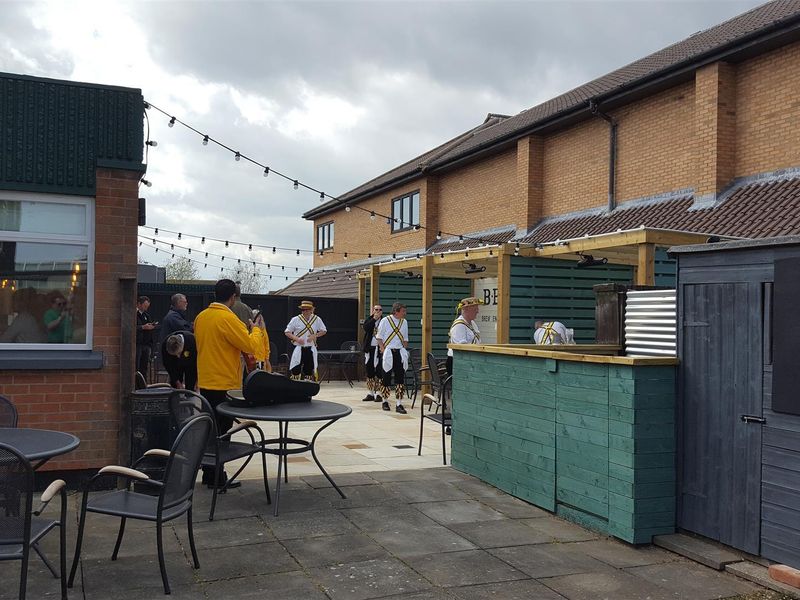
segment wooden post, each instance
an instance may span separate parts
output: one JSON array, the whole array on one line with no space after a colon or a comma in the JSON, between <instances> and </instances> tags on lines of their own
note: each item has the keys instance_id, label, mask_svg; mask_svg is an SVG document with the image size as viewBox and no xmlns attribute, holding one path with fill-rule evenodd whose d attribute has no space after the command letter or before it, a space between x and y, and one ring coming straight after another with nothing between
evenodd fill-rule
<instances>
[{"instance_id":1,"label":"wooden post","mask_svg":"<svg viewBox=\"0 0 800 600\"><path fill-rule=\"evenodd\" d=\"M509 338L510 298L510 268L511 256L505 246L498 256L498 267L497 267L498 279L497 344L509 344Z\"/></svg>"},{"instance_id":2,"label":"wooden post","mask_svg":"<svg viewBox=\"0 0 800 600\"><path fill-rule=\"evenodd\" d=\"M358 302L357 325L357 331L361 332L361 324L365 318L366 308L366 303L370 300L366 296L366 278L358 278Z\"/></svg>"},{"instance_id":3,"label":"wooden post","mask_svg":"<svg viewBox=\"0 0 800 600\"><path fill-rule=\"evenodd\" d=\"M433 286L432 287L433 275L433 256L427 255L422 258L422 316L422 333L421 354L423 362L428 353L432 351Z\"/></svg>"},{"instance_id":4,"label":"wooden post","mask_svg":"<svg viewBox=\"0 0 800 600\"><path fill-rule=\"evenodd\" d=\"M380 271L378 265L370 265L370 310L375 305L380 303L379 298L379 289Z\"/></svg>"},{"instance_id":5,"label":"wooden post","mask_svg":"<svg viewBox=\"0 0 800 600\"><path fill-rule=\"evenodd\" d=\"M655 274L654 270L655 252L655 245L651 243L638 244L638 263L636 271L636 278L635 280L637 285L651 286L655 286Z\"/></svg>"}]
</instances>

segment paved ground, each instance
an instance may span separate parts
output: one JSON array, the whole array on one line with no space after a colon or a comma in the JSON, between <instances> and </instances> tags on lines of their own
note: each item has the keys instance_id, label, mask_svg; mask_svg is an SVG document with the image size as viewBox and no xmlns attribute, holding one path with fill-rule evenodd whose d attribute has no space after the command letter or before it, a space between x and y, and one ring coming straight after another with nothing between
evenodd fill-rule
<instances>
[{"instance_id":1,"label":"paved ground","mask_svg":"<svg viewBox=\"0 0 800 600\"><path fill-rule=\"evenodd\" d=\"M193 571L183 518L168 528L166 551L173 598L273 598L283 600L358 600L376 598L415 600L540 599L545 600L652 599L766 598L757 587L726 573L717 572L655 547L634 548L568 523L448 467L444 468L341 474L336 478L349 498L341 500L321 476L291 477L277 519L266 504L260 482L250 480L221 498L215 522L206 521L210 495L206 488L197 487L195 525L201 568ZM163 598L155 551L155 533L151 525L130 523L118 561L109 561L118 522L111 518L91 514L80 576L69 597L94 600ZM48 598L57 595L58 584L34 557L29 582L29 598ZM14 598L18 564L0 564L0 598ZM56 535L45 544L49 555L56 558ZM70 529L70 548L74 542L74 527ZM73 521L77 496L72 495Z\"/></svg>"}]
</instances>

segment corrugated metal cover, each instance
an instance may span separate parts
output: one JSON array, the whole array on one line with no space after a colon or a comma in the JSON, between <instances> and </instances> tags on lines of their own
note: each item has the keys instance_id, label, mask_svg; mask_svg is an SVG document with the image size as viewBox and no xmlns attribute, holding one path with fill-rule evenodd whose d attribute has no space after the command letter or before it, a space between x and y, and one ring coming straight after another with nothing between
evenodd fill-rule
<instances>
[{"instance_id":1,"label":"corrugated metal cover","mask_svg":"<svg viewBox=\"0 0 800 600\"><path fill-rule=\"evenodd\" d=\"M625 317L626 356L676 356L676 293L674 289L668 290L633 290L628 292L627 296Z\"/></svg>"}]
</instances>

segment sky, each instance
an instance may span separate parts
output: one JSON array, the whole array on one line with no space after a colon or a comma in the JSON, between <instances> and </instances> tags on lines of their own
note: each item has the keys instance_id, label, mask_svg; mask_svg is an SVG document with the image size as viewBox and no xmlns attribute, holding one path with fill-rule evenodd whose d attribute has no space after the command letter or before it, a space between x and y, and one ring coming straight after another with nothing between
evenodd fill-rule
<instances>
[{"instance_id":1,"label":"sky","mask_svg":"<svg viewBox=\"0 0 800 600\"><path fill-rule=\"evenodd\" d=\"M512 115L763 3L749 0L550 1L203 1L61 1L43 2L0 0L0 71L142 89L145 100L247 156L335 197L483 122L488 112ZM168 118L150 108L145 126L158 145L148 148L146 197L148 226L240 242L312 250L314 225L300 216L320 203L319 195L273 176L211 144L204 146L200 136L178 125L168 128ZM159 232L159 239L210 252L227 256L227 263L211 257L215 264L227 266L235 258L289 266L261 271L274 277L264 283L272 290L288 285L287 274L311 268L311 255L232 247ZM156 255L150 241L140 247L140 261L162 266L170 257L164 245ZM214 279L219 269L199 267L201 277ZM365 217L365 238L370 226L378 226ZM140 234L153 238L152 230L140 229Z\"/></svg>"}]
</instances>

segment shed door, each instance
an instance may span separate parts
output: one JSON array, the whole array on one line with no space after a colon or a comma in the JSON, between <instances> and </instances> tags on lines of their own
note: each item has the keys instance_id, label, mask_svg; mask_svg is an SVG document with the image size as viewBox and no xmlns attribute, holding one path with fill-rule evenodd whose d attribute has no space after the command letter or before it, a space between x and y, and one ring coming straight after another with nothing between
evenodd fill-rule
<instances>
[{"instance_id":1,"label":"shed door","mask_svg":"<svg viewBox=\"0 0 800 600\"><path fill-rule=\"evenodd\" d=\"M743 422L742 415L760 418L762 414L762 291L760 283L682 285L683 304L681 365L683 397L680 434L678 526L754 554L759 553L761 460L761 425L751 419Z\"/></svg>"}]
</instances>

